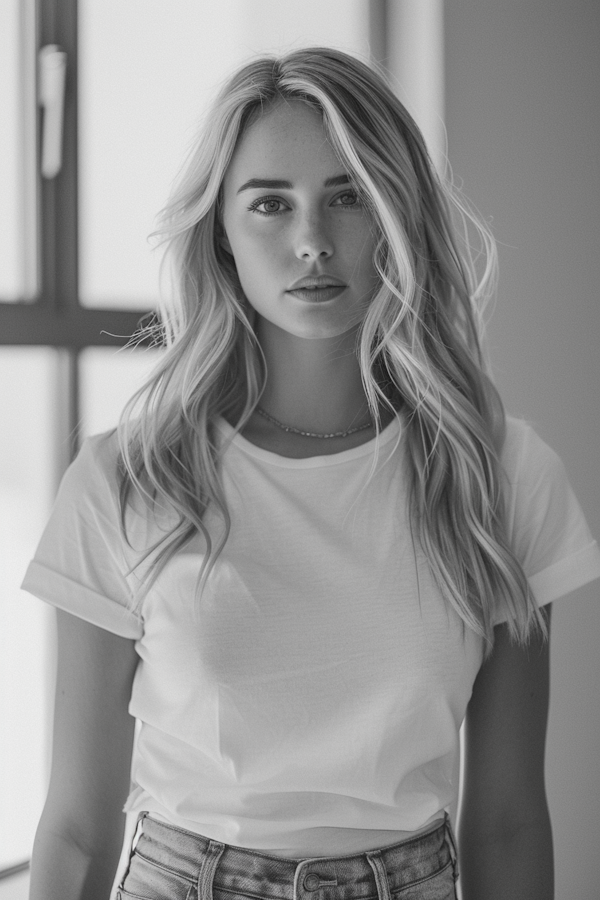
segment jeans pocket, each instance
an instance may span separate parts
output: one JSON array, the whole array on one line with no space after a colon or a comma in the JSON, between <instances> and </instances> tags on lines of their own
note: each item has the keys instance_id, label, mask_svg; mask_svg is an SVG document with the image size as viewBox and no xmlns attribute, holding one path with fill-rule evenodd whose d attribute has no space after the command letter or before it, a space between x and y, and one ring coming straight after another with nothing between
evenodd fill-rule
<instances>
[{"instance_id":1,"label":"jeans pocket","mask_svg":"<svg viewBox=\"0 0 600 900\"><path fill-rule=\"evenodd\" d=\"M425 878L414 882L405 886L399 891L392 893L392 900L457 900L456 887L456 882L452 860L450 860L443 868Z\"/></svg>"},{"instance_id":2,"label":"jeans pocket","mask_svg":"<svg viewBox=\"0 0 600 900\"><path fill-rule=\"evenodd\" d=\"M148 898L133 894L123 888L119 888L115 895L115 900L148 900ZM198 896L195 888L191 887L186 900L197 900ZM164 900L171 900L171 895L163 895Z\"/></svg>"},{"instance_id":3,"label":"jeans pocket","mask_svg":"<svg viewBox=\"0 0 600 900\"><path fill-rule=\"evenodd\" d=\"M197 900L197 893L195 884L189 879L146 858L134 850L131 856L129 867L123 880L116 893L116 900Z\"/></svg>"}]
</instances>

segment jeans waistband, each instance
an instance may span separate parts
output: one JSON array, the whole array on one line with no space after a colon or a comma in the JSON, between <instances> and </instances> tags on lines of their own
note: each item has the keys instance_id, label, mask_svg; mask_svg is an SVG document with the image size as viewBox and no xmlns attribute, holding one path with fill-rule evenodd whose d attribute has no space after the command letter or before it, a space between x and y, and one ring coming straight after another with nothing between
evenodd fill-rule
<instances>
[{"instance_id":1,"label":"jeans waistband","mask_svg":"<svg viewBox=\"0 0 600 900\"><path fill-rule=\"evenodd\" d=\"M391 893L412 882L419 873L437 871L452 862L457 877L457 853L449 817L446 812L443 821L417 836L380 848L344 856L295 859L271 856L263 852L226 844L152 818L143 812L138 822L136 853L154 863L198 884L200 897L209 900L213 897L213 887L244 896L253 895L281 900L356 900L376 895L381 900L391 900Z\"/></svg>"}]
</instances>

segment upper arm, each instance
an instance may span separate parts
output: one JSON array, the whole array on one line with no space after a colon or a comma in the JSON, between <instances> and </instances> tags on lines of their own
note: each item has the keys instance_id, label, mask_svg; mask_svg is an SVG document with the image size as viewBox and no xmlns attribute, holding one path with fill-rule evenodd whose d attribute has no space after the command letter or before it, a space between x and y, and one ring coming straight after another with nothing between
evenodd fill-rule
<instances>
[{"instance_id":1,"label":"upper arm","mask_svg":"<svg viewBox=\"0 0 600 900\"><path fill-rule=\"evenodd\" d=\"M491 657L483 663L475 681L465 720L465 763L461 807L461 832L473 829L480 837L514 829L542 819L548 816L544 777L544 760L549 701L549 642L535 636L525 648L511 644L507 626L502 624L495 627L495 644ZM550 608L549 604L542 609L550 630Z\"/></svg>"},{"instance_id":2,"label":"upper arm","mask_svg":"<svg viewBox=\"0 0 600 900\"><path fill-rule=\"evenodd\" d=\"M129 791L131 759L135 721L127 712L138 658L133 640L116 635L57 608L57 630L58 644L52 763L49 791L43 818L44 827L65 833L77 844L90 848L108 847L118 842L123 823L122 808Z\"/></svg>"}]
</instances>

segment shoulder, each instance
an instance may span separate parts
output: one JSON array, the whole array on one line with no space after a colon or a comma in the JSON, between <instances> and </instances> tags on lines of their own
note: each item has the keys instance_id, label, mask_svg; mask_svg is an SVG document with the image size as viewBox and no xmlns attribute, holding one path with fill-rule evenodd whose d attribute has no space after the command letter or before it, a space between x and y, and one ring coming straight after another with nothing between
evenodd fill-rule
<instances>
[{"instance_id":1,"label":"shoulder","mask_svg":"<svg viewBox=\"0 0 600 900\"><path fill-rule=\"evenodd\" d=\"M66 471L61 481L58 496L62 502L69 501L75 502L79 505L92 502L95 506L104 507L113 505L118 497L119 489L118 461L119 455L119 448L116 429L86 438L83 442L75 458Z\"/></svg>"},{"instance_id":2,"label":"shoulder","mask_svg":"<svg viewBox=\"0 0 600 900\"><path fill-rule=\"evenodd\" d=\"M73 507L73 513L93 524L96 530L113 535L115 540L122 532L122 523L126 524L127 543L143 554L150 547L159 542L179 524L179 518L176 510L166 499L154 500L133 485L122 506L121 485L124 470L121 464L121 447L117 428L88 437L83 441L78 454L64 476L59 492L62 503Z\"/></svg>"},{"instance_id":3,"label":"shoulder","mask_svg":"<svg viewBox=\"0 0 600 900\"><path fill-rule=\"evenodd\" d=\"M560 457L538 434L531 423L523 419L507 415L505 437L501 457L501 462L510 481L517 480L527 474L531 469L537 469L541 466L545 470L549 469L564 470Z\"/></svg>"},{"instance_id":4,"label":"shoulder","mask_svg":"<svg viewBox=\"0 0 600 900\"><path fill-rule=\"evenodd\" d=\"M507 509L510 524L515 525L522 520L524 516L546 515L550 506L557 513L561 512L559 498L566 503L567 497L571 500L572 492L565 467L559 455L540 437L531 424L522 419L507 417L505 439L501 456L501 463L506 481Z\"/></svg>"},{"instance_id":5,"label":"shoulder","mask_svg":"<svg viewBox=\"0 0 600 900\"><path fill-rule=\"evenodd\" d=\"M95 473L97 477L101 477L108 480L115 480L117 476L117 465L120 451L117 432L116 428L111 430L88 437L83 441L80 449L74 461L79 468L86 469L90 474Z\"/></svg>"},{"instance_id":6,"label":"shoulder","mask_svg":"<svg viewBox=\"0 0 600 900\"><path fill-rule=\"evenodd\" d=\"M117 471L118 446L114 436L109 433L86 439L63 477L49 517L22 585L24 589L54 605L122 636L140 636L140 620L130 611L133 595L128 576L135 558L122 532Z\"/></svg>"},{"instance_id":7,"label":"shoulder","mask_svg":"<svg viewBox=\"0 0 600 900\"><path fill-rule=\"evenodd\" d=\"M119 446L116 428L105 432L86 437L83 441L73 461L67 471L72 472L79 476L85 475L108 480L117 480L117 466L119 455Z\"/></svg>"},{"instance_id":8,"label":"shoulder","mask_svg":"<svg viewBox=\"0 0 600 900\"><path fill-rule=\"evenodd\" d=\"M506 438L501 460L505 475L505 519L508 539L528 578L537 603L541 606L569 593L600 573L600 555L587 523L584 512L571 486L565 466L556 452L543 441L528 422L510 417L507 421Z\"/></svg>"}]
</instances>

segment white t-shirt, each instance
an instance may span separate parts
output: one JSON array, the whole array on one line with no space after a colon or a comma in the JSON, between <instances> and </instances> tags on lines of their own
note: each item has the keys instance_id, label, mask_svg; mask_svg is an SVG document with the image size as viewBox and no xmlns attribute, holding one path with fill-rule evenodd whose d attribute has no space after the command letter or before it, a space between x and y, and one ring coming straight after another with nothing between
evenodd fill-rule
<instances>
[{"instance_id":1,"label":"white t-shirt","mask_svg":"<svg viewBox=\"0 0 600 900\"><path fill-rule=\"evenodd\" d=\"M225 492L232 519L231 534L194 615L194 593L204 543L200 535L173 558L135 612L128 609L136 599L140 573L130 573L142 550L154 544L168 526L140 510L129 515L131 548L121 536L115 472L117 445L114 433L89 438L64 478L50 519L22 586L32 594L110 631L135 640L139 658L129 709L140 722L132 763L132 791L124 808L149 811L182 827L226 843L293 858L348 854L390 844L426 827L457 803L459 731L482 658L482 642L468 627L463 641L461 621L443 602L424 557L412 540L401 461L404 450L401 420L394 421L381 434L379 463L367 490L361 492L374 457L375 440L337 454L293 460L259 448L237 434L222 457ZM509 419L503 461L511 486L508 506L511 540L541 607L600 575L600 555L557 455L522 421ZM233 436L233 429L222 419L218 428L223 439ZM209 512L205 523L217 533L219 519Z\"/></svg>"}]
</instances>

